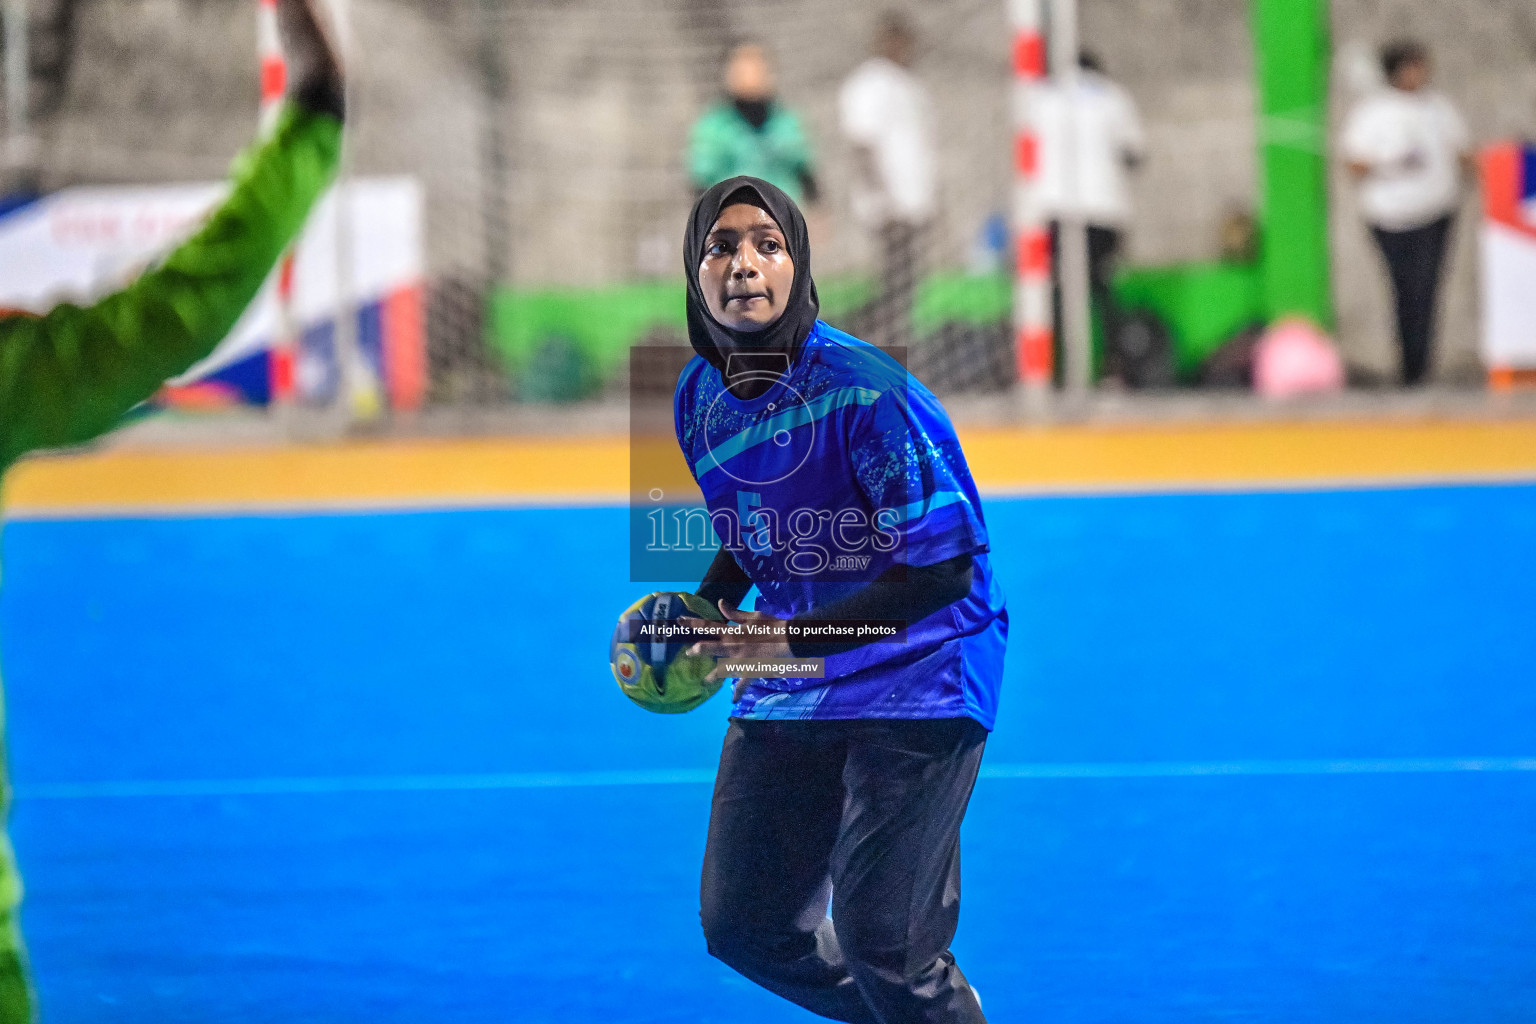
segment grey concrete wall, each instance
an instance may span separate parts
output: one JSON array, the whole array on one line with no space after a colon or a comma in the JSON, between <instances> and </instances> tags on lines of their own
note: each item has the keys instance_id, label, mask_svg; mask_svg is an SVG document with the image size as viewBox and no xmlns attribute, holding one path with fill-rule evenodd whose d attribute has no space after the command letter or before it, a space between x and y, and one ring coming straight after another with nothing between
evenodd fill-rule
<instances>
[{"instance_id":1,"label":"grey concrete wall","mask_svg":"<svg viewBox=\"0 0 1536 1024\"><path fill-rule=\"evenodd\" d=\"M690 125L701 109L716 98L720 51L731 37L749 35L765 41L777 60L783 99L803 116L817 152L827 199L816 220L818 264L831 270L856 263L865 256L865 241L846 216L847 156L837 134L835 100L839 82L865 57L877 7L809 0L723 4L688 3L684 0L585 0L576 4L519 7L508 21L506 38L514 69L516 217L514 265L519 279L581 282L675 270L682 223L691 199L682 159ZM933 88L939 109L945 203L943 250L959 254L984 217L1005 200L1008 168L1007 47L1003 5L993 0L957 0L911 6L924 39L921 72ZM582 241L616 226L635 243L594 250Z\"/></svg>"},{"instance_id":2,"label":"grey concrete wall","mask_svg":"<svg viewBox=\"0 0 1536 1024\"><path fill-rule=\"evenodd\" d=\"M1254 57L1245 1L1239 0L1084 0L1081 7L1083 44L1101 56L1107 72L1128 88L1138 105L1149 137L1149 157L1134 179L1135 218L1130 231L1128 258L1133 262L1155 264L1214 258L1218 252L1218 228L1226 211L1252 211L1256 194Z\"/></svg>"},{"instance_id":3,"label":"grey concrete wall","mask_svg":"<svg viewBox=\"0 0 1536 1024\"><path fill-rule=\"evenodd\" d=\"M57 111L39 118L43 181L48 188L83 182L140 182L206 180L223 176L233 155L253 138L257 124L255 0L78 0L73 42L76 52ZM410 173L424 178L429 196L428 220L435 270L479 266L483 259L477 145L483 112L472 64L476 28L469 3L357 0L352 25L356 55L347 161L358 173Z\"/></svg>"},{"instance_id":4,"label":"grey concrete wall","mask_svg":"<svg viewBox=\"0 0 1536 1024\"><path fill-rule=\"evenodd\" d=\"M79 0L71 43L75 51L56 113L39 121L45 183L180 180L219 177L231 155L251 138L256 124L258 85L254 71L255 37L254 4L214 0Z\"/></svg>"},{"instance_id":5,"label":"grey concrete wall","mask_svg":"<svg viewBox=\"0 0 1536 1024\"><path fill-rule=\"evenodd\" d=\"M834 121L836 85L861 60L881 5L810 0L351 0L356 57L351 166L360 173L417 173L428 186L429 263L435 272L473 276L484 267L499 205L508 217L505 256L514 280L527 284L584 284L676 273L678 237L690 197L681 158L690 122L715 93L719 53L727 38L747 33L766 39L779 61L784 99L803 113L819 153L827 200L815 220L818 270L831 271L866 264L870 246L847 216L847 162ZM218 175L255 128L254 0L77 0L75 55L57 110L40 124L46 183L207 179ZM1155 264L1216 256L1218 224L1226 210L1252 208L1255 194L1253 55L1244 0L1081 0L1083 38L1136 97L1147 123L1152 152L1135 185L1137 210L1127 254L1134 263ZM1009 169L1007 0L897 0L921 29L919 73L935 93L942 153L943 213L932 261L961 265L985 216L1006 209ZM1340 50L1332 117L1336 127L1349 100L1344 70L1389 35L1412 33L1430 42L1439 60L1439 83L1462 107L1479 142L1512 134L1536 135L1536 4L1522 0L1335 0L1333 28ZM1334 173L1332 212L1340 337L1350 360L1385 370L1393 363L1382 272L1357 219L1349 183ZM1447 298L1444 367L1452 375L1470 373L1476 326L1473 210L1464 215ZM487 125L494 117L506 135L510 182L504 205L488 196L481 177ZM482 45L488 32L507 67L509 95L499 106L483 96Z\"/></svg>"}]
</instances>

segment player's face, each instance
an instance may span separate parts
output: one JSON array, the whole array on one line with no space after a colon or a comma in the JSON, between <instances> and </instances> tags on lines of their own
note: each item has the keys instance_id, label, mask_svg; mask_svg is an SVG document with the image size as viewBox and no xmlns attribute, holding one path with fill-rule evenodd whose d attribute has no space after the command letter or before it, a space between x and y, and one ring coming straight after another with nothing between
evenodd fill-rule
<instances>
[{"instance_id":1,"label":"player's face","mask_svg":"<svg viewBox=\"0 0 1536 1024\"><path fill-rule=\"evenodd\" d=\"M915 47L911 38L905 32L891 32L887 31L882 37L877 48L879 52L893 62L904 67L911 67L913 60Z\"/></svg>"},{"instance_id":2,"label":"player's face","mask_svg":"<svg viewBox=\"0 0 1536 1024\"><path fill-rule=\"evenodd\" d=\"M794 279L795 270L780 227L766 211L748 204L734 204L724 209L708 234L698 273L700 287L711 315L724 327L749 332L767 329L783 315Z\"/></svg>"},{"instance_id":3,"label":"player's face","mask_svg":"<svg viewBox=\"0 0 1536 1024\"><path fill-rule=\"evenodd\" d=\"M772 95L774 87L772 70L765 51L757 44L747 43L739 46L731 53L727 65L725 79L726 91L730 96L744 100L762 100Z\"/></svg>"},{"instance_id":4,"label":"player's face","mask_svg":"<svg viewBox=\"0 0 1536 1024\"><path fill-rule=\"evenodd\" d=\"M1392 84L1399 89L1407 91L1416 91L1425 87L1430 79L1430 67L1428 59L1424 58L1407 62L1400 67L1392 79Z\"/></svg>"}]
</instances>

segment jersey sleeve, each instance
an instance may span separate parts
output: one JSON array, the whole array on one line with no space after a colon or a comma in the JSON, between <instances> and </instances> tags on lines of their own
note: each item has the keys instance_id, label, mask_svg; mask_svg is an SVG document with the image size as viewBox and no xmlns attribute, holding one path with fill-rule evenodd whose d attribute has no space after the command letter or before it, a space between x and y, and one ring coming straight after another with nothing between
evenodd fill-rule
<instances>
[{"instance_id":1,"label":"jersey sleeve","mask_svg":"<svg viewBox=\"0 0 1536 1024\"><path fill-rule=\"evenodd\" d=\"M288 105L268 139L236 160L230 194L194 235L130 285L89 306L61 304L43 316L11 315L0 319L0 467L30 450L82 443L111 430L130 409L152 396L162 383L205 357L230 331L304 221L308 211L334 175L340 153L341 124L335 117Z\"/></svg>"},{"instance_id":2,"label":"jersey sleeve","mask_svg":"<svg viewBox=\"0 0 1536 1024\"><path fill-rule=\"evenodd\" d=\"M855 418L850 447L855 476L862 492L873 508L876 527L884 533L897 535L896 560L911 566L930 566L962 555L985 553L990 545L970 474L953 427L938 400L921 388L897 388L886 391Z\"/></svg>"},{"instance_id":3,"label":"jersey sleeve","mask_svg":"<svg viewBox=\"0 0 1536 1024\"><path fill-rule=\"evenodd\" d=\"M697 482L697 474L691 454L692 448L688 432L693 426L690 413L694 391L697 386L696 355L689 362L680 373L673 394L673 409L674 431L679 450L691 476Z\"/></svg>"}]
</instances>

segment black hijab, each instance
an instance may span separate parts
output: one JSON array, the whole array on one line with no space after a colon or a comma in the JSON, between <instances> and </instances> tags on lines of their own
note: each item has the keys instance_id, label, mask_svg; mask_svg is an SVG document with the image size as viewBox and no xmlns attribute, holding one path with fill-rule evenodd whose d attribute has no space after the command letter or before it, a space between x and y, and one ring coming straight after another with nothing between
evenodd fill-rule
<instances>
[{"instance_id":1,"label":"black hijab","mask_svg":"<svg viewBox=\"0 0 1536 1024\"><path fill-rule=\"evenodd\" d=\"M751 176L737 176L716 184L703 193L694 206L685 234L684 258L687 287L687 324L692 348L723 373L726 365L722 347L735 350L774 350L787 352L791 366L819 314L819 299L811 273L808 235L804 217L794 201L784 192L766 181ZM765 330L751 332L734 330L718 323L710 313L697 279L707 237L724 208L733 202L747 201L764 209L779 224L795 271L790 293L782 316Z\"/></svg>"}]
</instances>

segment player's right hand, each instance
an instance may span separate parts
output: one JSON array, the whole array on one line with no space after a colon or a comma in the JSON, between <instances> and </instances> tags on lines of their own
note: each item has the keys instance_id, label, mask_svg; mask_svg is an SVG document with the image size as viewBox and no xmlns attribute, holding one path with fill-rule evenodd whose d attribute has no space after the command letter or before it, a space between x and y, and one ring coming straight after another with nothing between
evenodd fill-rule
<instances>
[{"instance_id":1,"label":"player's right hand","mask_svg":"<svg viewBox=\"0 0 1536 1024\"><path fill-rule=\"evenodd\" d=\"M318 9L319 0L276 0L278 30L288 72L288 95L309 109L342 117L344 113L344 74L338 51Z\"/></svg>"},{"instance_id":2,"label":"player's right hand","mask_svg":"<svg viewBox=\"0 0 1536 1024\"><path fill-rule=\"evenodd\" d=\"M760 627L765 633L717 633L716 638L697 641L686 650L686 654L710 656L720 661L752 658L774 660L786 660L794 657L784 633L785 621L764 612L744 610L721 598L717 603L721 613L729 622ZM721 624L698 619L680 618L678 622L700 632L716 630ZM706 682L722 681L730 676L730 671L718 663L705 678ZM733 701L739 701L752 680L744 678L737 681L733 694Z\"/></svg>"}]
</instances>

